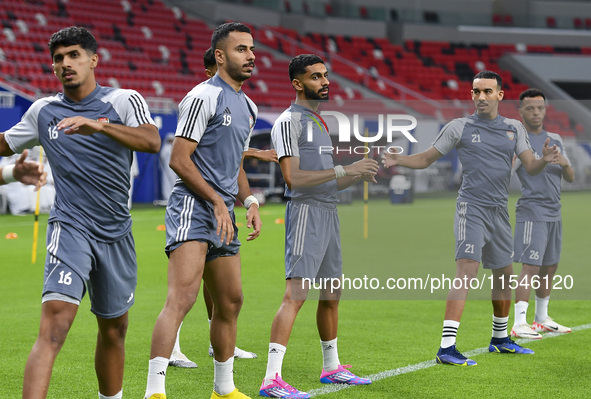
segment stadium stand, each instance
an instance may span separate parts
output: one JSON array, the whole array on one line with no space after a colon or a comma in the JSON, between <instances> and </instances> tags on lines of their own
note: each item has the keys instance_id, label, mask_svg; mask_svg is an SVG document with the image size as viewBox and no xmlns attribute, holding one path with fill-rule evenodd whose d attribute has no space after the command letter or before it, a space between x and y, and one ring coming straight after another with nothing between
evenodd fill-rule
<instances>
[{"instance_id":1,"label":"stadium stand","mask_svg":"<svg viewBox=\"0 0 591 399\"><path fill-rule=\"evenodd\" d=\"M97 69L98 82L108 85L133 88L149 98L170 98L176 103L183 98L189 87L203 80L202 55L208 47L212 30L205 22L186 16L178 7L168 8L158 0L101 1L100 13L92 0L23 2L19 0L4 0L0 12L4 32L0 39L0 79L8 81L24 93L37 97L53 93L61 88L51 69L46 44L51 34L64 26L75 25L88 27L99 40L101 68ZM513 45L470 45L425 41L407 41L402 45L391 44L387 39L312 33L301 36L297 31L280 27L253 27L255 38L258 42L288 56L313 51L323 54L330 63L332 71L387 98L409 106L420 114L445 121L471 112L471 107L459 102L466 99L472 77L481 69L499 70L505 84L506 99L514 101L527 86L516 80L509 71L500 70L496 62L504 53L524 51ZM293 98L293 91L286 76L288 60L275 57L269 52L257 50L257 66L254 76L246 82L245 90L260 107L281 109ZM548 118L554 122L548 128L564 136L572 136L580 129L570 121L567 114L549 107ZM591 54L591 48L555 48L551 46L526 46L527 53L574 53ZM334 98L347 100L364 98L359 91L343 88L333 82L331 89ZM513 25L512 16L494 14L493 25ZM505 116L519 117L516 105L504 103L502 111ZM381 100L365 101L368 111L384 108ZM354 10L356 18L367 18L368 8L361 7ZM325 2L323 10L327 16L332 12L330 4ZM293 5L287 0L283 5L288 12Z\"/></svg>"},{"instance_id":2,"label":"stadium stand","mask_svg":"<svg viewBox=\"0 0 591 399\"><path fill-rule=\"evenodd\" d=\"M100 46L99 52L101 67L97 69L97 79L101 84L136 89L146 97L172 98L177 103L184 97L190 87L203 80L202 55L209 46L212 30L204 22L185 16L179 8L168 9L160 1L146 0L128 2L106 1L101 3L100 12L96 10L97 4L89 0L26 3L16 0L3 1L0 14L4 27L4 35L0 39L1 59L0 64L1 78L17 86L18 90L36 97L50 94L61 89L60 83L53 75L46 43L53 32L70 25L85 26L96 36ZM287 61L275 59L272 55L264 51L257 51L258 62L255 77L247 81L245 90L260 107L281 108L293 98L293 91L287 77ZM348 98L361 98L360 93L351 90L345 91L333 83L332 94ZM26 25L26 30L17 27Z\"/></svg>"},{"instance_id":3,"label":"stadium stand","mask_svg":"<svg viewBox=\"0 0 591 399\"><path fill-rule=\"evenodd\" d=\"M289 55L295 55L306 51L310 48L327 55L334 71L350 80L363 85L388 98L398 101L405 100L409 91L404 92L383 82L388 81L410 89L410 93L419 93L423 96L415 96L415 100L428 99L437 100L436 105L447 104L442 107L438 107L427 101L410 101L409 106L422 114L447 120L464 115L468 111L462 106L456 105L456 100L464 100L471 89L472 77L481 70L488 69L499 71L504 82L505 100L518 100L519 94L528 87L515 79L509 71L500 70L497 61L506 52L517 52L515 45L475 45L469 46L451 43L407 41L404 46L391 44L386 38L345 37L340 35L331 37L315 33L301 36L294 30L279 27L262 29L266 34L259 34L255 37L264 44ZM564 136L574 136L573 126L566 112L561 112L549 105L547 119L555 121L550 128ZM588 53L591 48L578 49L574 48L565 49L548 46L527 46L527 53L558 53L571 52ZM501 112L508 117L519 119L519 114L515 103L502 103ZM355 64L345 60L356 60ZM443 114L437 116L437 110Z\"/></svg>"}]
</instances>

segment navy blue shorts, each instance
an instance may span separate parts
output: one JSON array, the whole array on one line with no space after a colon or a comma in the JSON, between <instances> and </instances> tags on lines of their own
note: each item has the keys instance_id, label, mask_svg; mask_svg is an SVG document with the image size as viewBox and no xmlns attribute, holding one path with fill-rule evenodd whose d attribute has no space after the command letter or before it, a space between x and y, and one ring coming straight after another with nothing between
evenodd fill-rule
<instances>
[{"instance_id":1,"label":"navy blue shorts","mask_svg":"<svg viewBox=\"0 0 591 399\"><path fill-rule=\"evenodd\" d=\"M536 266L550 266L559 263L561 254L562 238L562 221L549 222L537 221L516 222L514 243L515 249L514 262L523 263Z\"/></svg>"},{"instance_id":2,"label":"navy blue shorts","mask_svg":"<svg viewBox=\"0 0 591 399\"><path fill-rule=\"evenodd\" d=\"M456 252L455 259L469 259L481 262L486 269L498 269L513 264L513 240L507 207L485 207L458 201L454 222L454 228L456 240Z\"/></svg>"},{"instance_id":3,"label":"navy blue shorts","mask_svg":"<svg viewBox=\"0 0 591 399\"><path fill-rule=\"evenodd\" d=\"M286 233L285 246L285 263L286 279L297 277L312 279L340 278L342 274L342 258L340 242L340 224L336 204L309 200L302 202L289 201L286 207L285 222Z\"/></svg>"},{"instance_id":4,"label":"navy blue shorts","mask_svg":"<svg viewBox=\"0 0 591 399\"><path fill-rule=\"evenodd\" d=\"M206 256L206 262L212 261L221 256L233 256L238 254L241 243L238 239L238 229L235 222L235 215L233 209L230 213L234 229L234 235L233 239L229 245L221 242L220 237L216 234L217 226L217 221L214 216L213 205L199 197L188 195L184 195L173 191L168 202L165 218L166 234L167 240L165 250L167 257L173 251L188 241L198 241L208 243L208 252Z\"/></svg>"},{"instance_id":5,"label":"navy blue shorts","mask_svg":"<svg viewBox=\"0 0 591 399\"><path fill-rule=\"evenodd\" d=\"M124 314L134 304L134 294L137 283L137 263L133 236L130 232L120 240L112 243L107 243L95 240L86 233L78 230L67 224L60 222L53 222L48 224L47 235L47 253L45 268L43 295L50 293L62 294L80 301L88 288L92 312L102 318L115 318Z\"/></svg>"}]
</instances>

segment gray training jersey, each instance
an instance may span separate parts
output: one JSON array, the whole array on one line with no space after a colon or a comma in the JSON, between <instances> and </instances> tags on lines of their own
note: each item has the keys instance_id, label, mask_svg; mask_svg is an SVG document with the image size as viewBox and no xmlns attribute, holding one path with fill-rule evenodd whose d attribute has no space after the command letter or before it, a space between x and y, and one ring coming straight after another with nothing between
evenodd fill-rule
<instances>
[{"instance_id":1,"label":"gray training jersey","mask_svg":"<svg viewBox=\"0 0 591 399\"><path fill-rule=\"evenodd\" d=\"M76 134L66 135L55 126L64 118L80 116L95 120L132 127L137 127L144 124L155 124L141 95L135 91L97 86L89 95L79 102L74 102L62 93L52 97L43 98L33 103L20 122L5 133L5 138L12 151L19 153L26 149L41 144L52 168L56 193L55 203L51 210L49 222L61 221L85 232L98 241L115 242L125 236L131 229L131 221L128 205L132 151L103 134L94 134L87 136Z\"/></svg>"},{"instance_id":2,"label":"gray training jersey","mask_svg":"<svg viewBox=\"0 0 591 399\"><path fill-rule=\"evenodd\" d=\"M327 126L321 116L307 108L293 103L288 109L283 112L274 124L271 134L272 142L279 159L286 156L291 157L300 157L300 170L319 171L334 168L332 151L327 150L320 152L321 147L332 147L332 142L330 138ZM300 201L308 198L323 202L334 203L338 202L337 195L337 180L330 181L313 187L290 189L286 185L285 196Z\"/></svg>"},{"instance_id":3,"label":"gray training jersey","mask_svg":"<svg viewBox=\"0 0 591 399\"><path fill-rule=\"evenodd\" d=\"M238 192L238 177L242 161L243 152L249 149L250 137L257 118L257 107L242 90L237 92L217 74L215 76L193 88L181 102L179 106L179 118L175 135L197 142L198 146L192 155L191 159L205 180L224 200L228 209L232 211ZM196 195L182 180L178 178L173 191L187 195Z\"/></svg>"},{"instance_id":4,"label":"gray training jersey","mask_svg":"<svg viewBox=\"0 0 591 399\"><path fill-rule=\"evenodd\" d=\"M516 219L518 222L529 221L542 221L551 222L561 220L561 203L560 205L561 191L562 167L556 164L548 164L540 174L533 176L528 174L519 159L517 159L514 167L521 182L522 197L517 201L516 208ZM546 132L544 129L539 135L528 133L529 139L536 159L542 158L542 149L547 138L550 138L549 146L557 145L564 158L570 163L561 138L558 134Z\"/></svg>"},{"instance_id":5,"label":"gray training jersey","mask_svg":"<svg viewBox=\"0 0 591 399\"><path fill-rule=\"evenodd\" d=\"M499 116L492 120L481 118L476 112L469 117L454 119L443 128L433 144L434 148L444 155L456 148L463 170L461 187L459 191L458 201L464 201L483 206L507 206L508 192L513 157L514 153L518 156L525 150L531 149L525 128L520 121Z\"/></svg>"}]
</instances>

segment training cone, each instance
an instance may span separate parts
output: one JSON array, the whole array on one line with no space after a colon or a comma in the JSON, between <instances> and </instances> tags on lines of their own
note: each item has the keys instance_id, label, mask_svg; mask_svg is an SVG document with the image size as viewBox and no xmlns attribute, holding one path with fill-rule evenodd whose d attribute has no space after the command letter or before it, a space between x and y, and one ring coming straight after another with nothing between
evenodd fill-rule
<instances>
[{"instance_id":1,"label":"training cone","mask_svg":"<svg viewBox=\"0 0 591 399\"><path fill-rule=\"evenodd\" d=\"M17 239L18 237L17 233L11 232L12 233L8 233L5 237L7 239Z\"/></svg>"}]
</instances>

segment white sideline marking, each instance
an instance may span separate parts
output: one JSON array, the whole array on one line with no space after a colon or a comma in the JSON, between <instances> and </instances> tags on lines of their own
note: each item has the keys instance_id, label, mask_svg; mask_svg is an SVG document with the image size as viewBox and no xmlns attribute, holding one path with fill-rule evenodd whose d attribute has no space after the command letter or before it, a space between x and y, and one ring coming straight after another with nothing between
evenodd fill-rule
<instances>
[{"instance_id":1,"label":"white sideline marking","mask_svg":"<svg viewBox=\"0 0 591 399\"><path fill-rule=\"evenodd\" d=\"M374 382L380 380L432 367L437 364L435 360L430 360L424 362L395 369L389 370L363 377L368 378ZM330 384L318 389L308 391L311 397L328 394L353 387L352 385L340 384ZM463 353L466 357L470 358L488 352L488 346ZM587 324L571 328L573 332L590 329L591 329L591 324ZM553 333L549 332L544 334L544 339L565 335L568 335L566 334ZM534 342L541 340L523 339L518 339L514 341L519 344Z\"/></svg>"}]
</instances>

